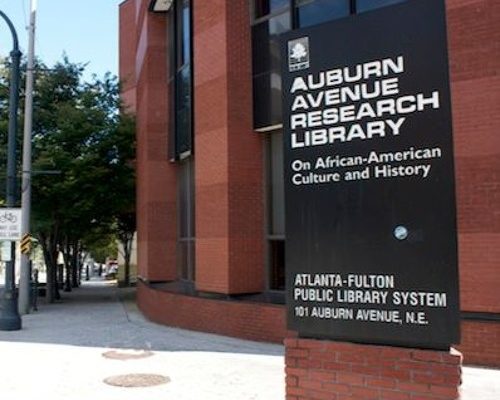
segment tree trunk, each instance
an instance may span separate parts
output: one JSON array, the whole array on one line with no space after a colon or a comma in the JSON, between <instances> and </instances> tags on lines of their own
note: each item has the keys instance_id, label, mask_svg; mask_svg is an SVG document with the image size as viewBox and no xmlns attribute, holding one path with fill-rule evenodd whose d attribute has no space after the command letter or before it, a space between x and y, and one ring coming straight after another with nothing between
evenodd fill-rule
<instances>
[{"instance_id":1,"label":"tree trunk","mask_svg":"<svg viewBox=\"0 0 500 400\"><path fill-rule=\"evenodd\" d=\"M57 265L58 257L58 253L57 242L53 241L53 248L52 257L54 269L53 280L54 278L53 288L54 286L54 299L60 301L61 297L59 289L58 270L58 263Z\"/></svg>"},{"instance_id":2,"label":"tree trunk","mask_svg":"<svg viewBox=\"0 0 500 400\"><path fill-rule=\"evenodd\" d=\"M58 298L56 270L56 261L57 261L54 257L54 255L57 250L57 248L53 239L54 235L52 234L49 235L43 234L40 235L40 240L46 266L46 303L52 303Z\"/></svg>"},{"instance_id":3,"label":"tree trunk","mask_svg":"<svg viewBox=\"0 0 500 400\"><path fill-rule=\"evenodd\" d=\"M119 235L119 239L123 247L124 267L124 278L123 285L127 287L130 286L130 265L131 251L133 240L134 234L124 233L123 235Z\"/></svg>"},{"instance_id":4,"label":"tree trunk","mask_svg":"<svg viewBox=\"0 0 500 400\"><path fill-rule=\"evenodd\" d=\"M71 258L69 240L67 237L61 247L63 250L63 255L66 273L65 274L64 287L64 291L67 292L71 292L72 290L70 278L71 274Z\"/></svg>"},{"instance_id":5,"label":"tree trunk","mask_svg":"<svg viewBox=\"0 0 500 400\"><path fill-rule=\"evenodd\" d=\"M78 254L78 247L77 243L72 243L71 245L72 275L72 287L74 288L78 288L79 286L79 275Z\"/></svg>"},{"instance_id":6,"label":"tree trunk","mask_svg":"<svg viewBox=\"0 0 500 400\"><path fill-rule=\"evenodd\" d=\"M132 239L129 237L127 242L124 247L124 277L124 283L126 287L130 286L130 263L131 253Z\"/></svg>"},{"instance_id":7,"label":"tree trunk","mask_svg":"<svg viewBox=\"0 0 500 400\"><path fill-rule=\"evenodd\" d=\"M46 303L53 303L55 299L54 282L54 277L55 269L53 265L50 253L44 244L42 245L44 256L45 263L46 267Z\"/></svg>"}]
</instances>

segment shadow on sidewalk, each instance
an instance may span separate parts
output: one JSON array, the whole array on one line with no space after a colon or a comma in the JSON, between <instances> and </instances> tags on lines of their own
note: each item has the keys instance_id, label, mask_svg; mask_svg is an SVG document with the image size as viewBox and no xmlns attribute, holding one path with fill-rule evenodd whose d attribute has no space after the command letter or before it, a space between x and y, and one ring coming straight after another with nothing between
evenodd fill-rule
<instances>
[{"instance_id":1,"label":"shadow on sidewalk","mask_svg":"<svg viewBox=\"0 0 500 400\"><path fill-rule=\"evenodd\" d=\"M43 298L39 298L39 311L23 316L23 327L20 331L6 332L0 331L0 341L60 344L78 346L165 351L199 351L255 354L283 356L283 346L274 344L254 342L216 335L180 329L157 324L147 320L139 311L135 303L135 288L118 288L115 281L93 278L89 281L83 281L81 286L69 292L61 292L62 299L52 304L46 304Z\"/></svg>"}]
</instances>

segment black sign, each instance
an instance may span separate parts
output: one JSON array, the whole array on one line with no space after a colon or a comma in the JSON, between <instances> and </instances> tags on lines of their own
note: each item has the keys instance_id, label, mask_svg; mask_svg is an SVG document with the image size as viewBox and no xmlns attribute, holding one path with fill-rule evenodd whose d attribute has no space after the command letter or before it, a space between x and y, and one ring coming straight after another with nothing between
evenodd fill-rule
<instances>
[{"instance_id":1,"label":"black sign","mask_svg":"<svg viewBox=\"0 0 500 400\"><path fill-rule=\"evenodd\" d=\"M289 326L303 336L334 338L352 341L438 348L444 348L459 341L459 314L454 176L451 119L444 2L440 0L411 0L404 3L286 34L282 42L283 65L286 207L286 256Z\"/></svg>"}]
</instances>

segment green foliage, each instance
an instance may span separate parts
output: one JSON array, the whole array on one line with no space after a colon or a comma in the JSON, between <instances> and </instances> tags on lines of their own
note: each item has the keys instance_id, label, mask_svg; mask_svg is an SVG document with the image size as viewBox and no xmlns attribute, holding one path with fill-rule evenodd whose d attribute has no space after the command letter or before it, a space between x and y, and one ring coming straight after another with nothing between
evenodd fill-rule
<instances>
[{"instance_id":1,"label":"green foliage","mask_svg":"<svg viewBox=\"0 0 500 400\"><path fill-rule=\"evenodd\" d=\"M91 253L94 260L99 263L105 263L108 257L117 258L118 252L117 240L116 236L113 232L98 230L98 229L92 232L88 232L83 239L83 244L87 250L87 251Z\"/></svg>"},{"instance_id":2,"label":"green foliage","mask_svg":"<svg viewBox=\"0 0 500 400\"><path fill-rule=\"evenodd\" d=\"M72 63L66 57L49 69L40 60L36 64L33 122L33 159L32 192L32 230L40 239L50 238L52 249L63 240L72 244L81 243L96 252L117 250L111 245L123 230L135 230L135 207L135 174L133 162L135 158L135 123L133 117L120 111L119 85L116 77L107 74L101 79L94 77L91 82L82 82L82 74L85 68L84 64ZM4 162L4 135L7 125L8 94L7 63L0 60L0 162ZM46 174L47 171L60 172L57 174ZM5 178L0 175L0 186ZM46 240L41 240L42 244L48 245Z\"/></svg>"}]
</instances>

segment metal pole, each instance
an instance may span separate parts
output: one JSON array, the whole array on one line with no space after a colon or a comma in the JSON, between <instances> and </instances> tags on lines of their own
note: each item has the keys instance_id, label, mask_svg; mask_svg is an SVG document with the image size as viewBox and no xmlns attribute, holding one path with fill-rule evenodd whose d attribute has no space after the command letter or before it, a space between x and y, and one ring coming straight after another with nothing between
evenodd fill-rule
<instances>
[{"instance_id":1,"label":"metal pole","mask_svg":"<svg viewBox=\"0 0 500 400\"><path fill-rule=\"evenodd\" d=\"M17 115L19 96L19 69L21 54L19 50L17 33L10 19L0 10L0 17L3 18L9 27L13 38L13 49L10 54L12 59L10 82L8 142L7 165L6 203L7 207L13 207L15 203L16 169L16 143L17 121ZM15 283L15 242L11 241L11 261L6 262L5 283L5 287L2 304L3 308L0 314L0 330L17 330L21 329L21 318L18 312L17 305L17 297Z\"/></svg>"},{"instance_id":2,"label":"metal pole","mask_svg":"<svg viewBox=\"0 0 500 400\"><path fill-rule=\"evenodd\" d=\"M32 158L32 138L33 104L34 68L35 38L35 28L36 20L37 0L31 0L30 15L28 52L27 66L25 108L24 127L23 148L22 187L22 215L21 228L22 236L30 233L31 199L31 180ZM30 312L30 283L29 254L21 254L20 271L19 296L19 311L22 315Z\"/></svg>"}]
</instances>

